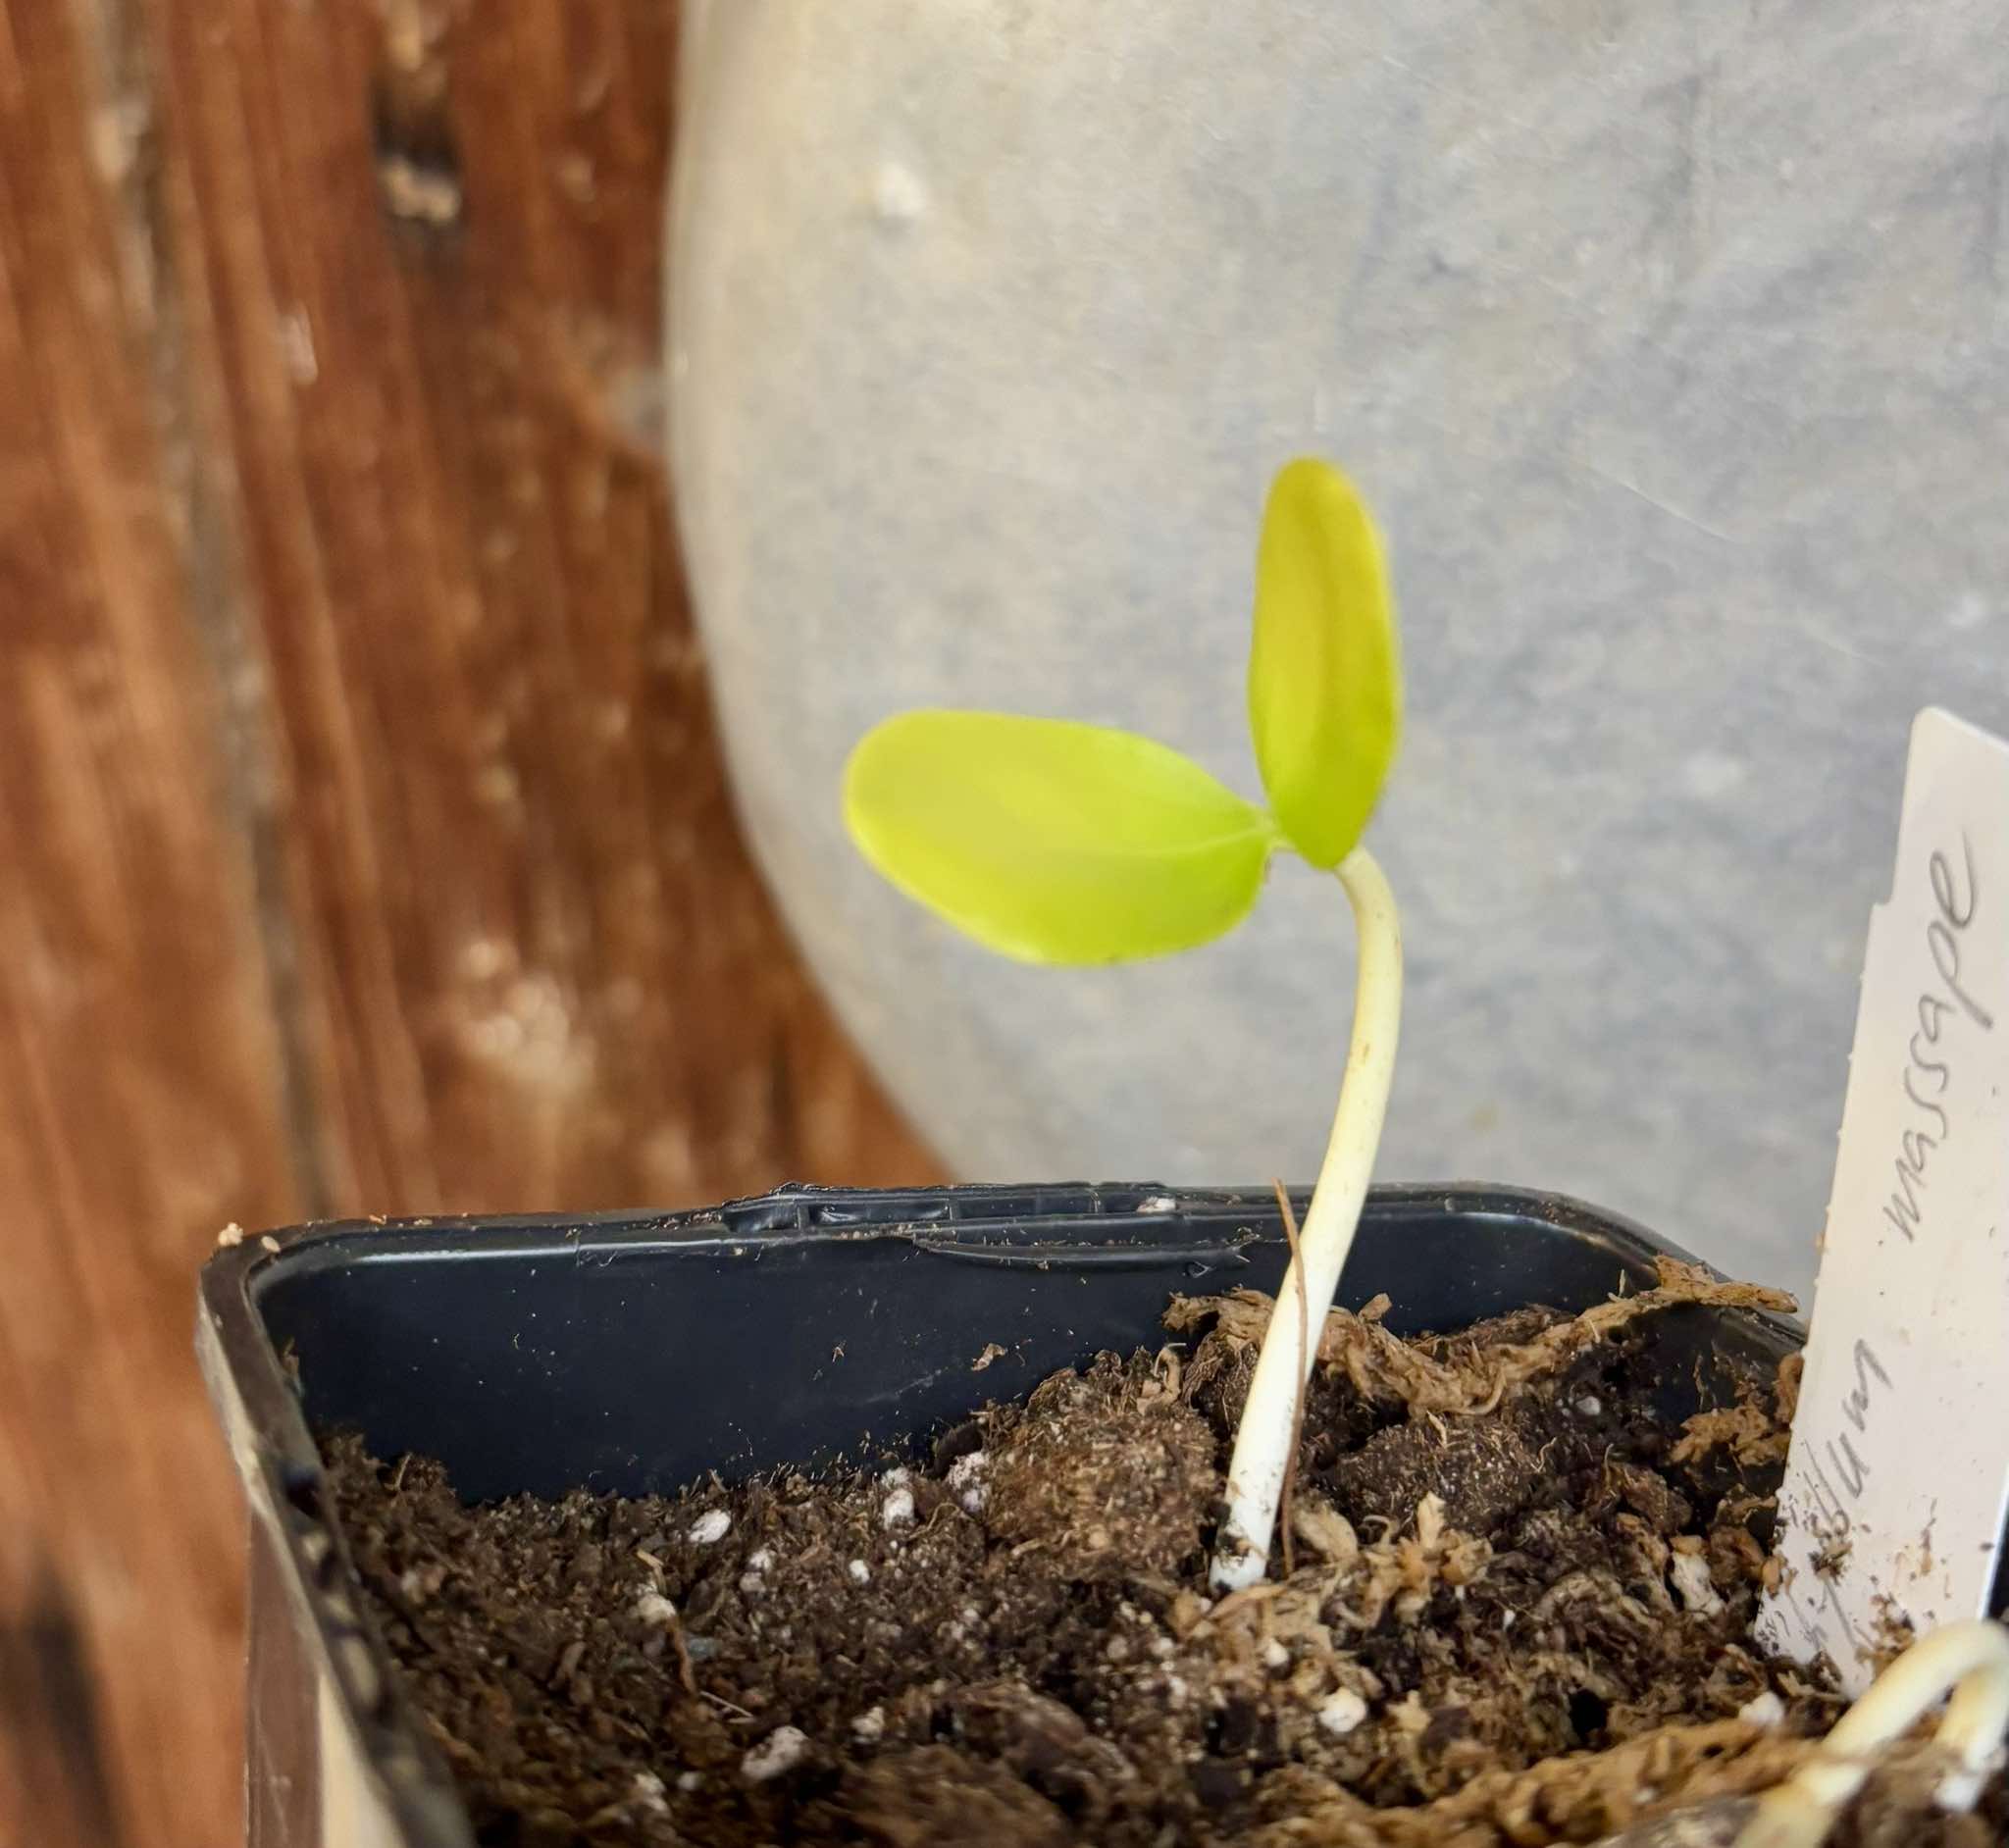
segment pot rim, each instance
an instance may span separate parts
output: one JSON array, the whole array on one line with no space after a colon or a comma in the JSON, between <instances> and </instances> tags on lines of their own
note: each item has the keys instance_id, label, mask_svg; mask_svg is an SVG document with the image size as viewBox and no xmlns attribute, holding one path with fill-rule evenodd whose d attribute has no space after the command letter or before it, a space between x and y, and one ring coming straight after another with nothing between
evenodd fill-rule
<instances>
[{"instance_id":1,"label":"pot rim","mask_svg":"<svg viewBox=\"0 0 2009 1848\"><path fill-rule=\"evenodd\" d=\"M405 1848L473 1848L457 1786L401 1690L389 1654L368 1613L345 1539L327 1497L324 1466L292 1379L260 1315L260 1297L279 1279L348 1264L545 1253L574 1261L680 1254L710 1258L824 1243L901 1240L933 1258L992 1265L1104 1269L1247 1265L1249 1249L1285 1244L1272 1189L1132 1184L991 1184L866 1190L795 1184L722 1205L686 1210L352 1218L307 1222L236 1240L203 1264L198 1287L197 1353L255 1519L265 1525L289 1580L295 1618L317 1670L337 1693L343 1722ZM1566 1196L1505 1184L1390 1184L1370 1189L1364 1217L1544 1223L1608 1255L1625 1276L1650 1281L1657 1256L1699 1261L1630 1220ZM1800 1345L1804 1330L1780 1318L1738 1310L1777 1344ZM1310 1190L1294 1189L1293 1208L1304 1211Z\"/></svg>"}]
</instances>

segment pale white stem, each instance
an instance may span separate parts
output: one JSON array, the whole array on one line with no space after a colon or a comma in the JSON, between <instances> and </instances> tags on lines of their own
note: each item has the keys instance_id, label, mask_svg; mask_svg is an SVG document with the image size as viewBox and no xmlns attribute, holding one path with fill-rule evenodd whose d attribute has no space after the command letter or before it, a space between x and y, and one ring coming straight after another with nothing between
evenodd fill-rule
<instances>
[{"instance_id":1,"label":"pale white stem","mask_svg":"<svg viewBox=\"0 0 2009 1848\"><path fill-rule=\"evenodd\" d=\"M1358 942L1358 972L1350 1051L1331 1135L1300 1239L1304 1277L1295 1261L1289 1266L1266 1329L1236 1438L1227 1483L1227 1510L1211 1567L1211 1582L1220 1590L1239 1589L1264 1575L1292 1441L1298 1396L1311 1375L1317 1341L1350 1251L1380 1140L1396 1057L1402 1000L1402 950L1396 901L1381 870L1365 847L1357 847L1336 869L1354 912ZM1303 1326L1312 1331L1309 1344L1299 1338Z\"/></svg>"},{"instance_id":2,"label":"pale white stem","mask_svg":"<svg viewBox=\"0 0 2009 1848\"><path fill-rule=\"evenodd\" d=\"M1873 1770L1878 1755L1950 1691L1952 1695L1935 1740L1954 1754L1959 1768L1943 1782L1937 1796L1944 1809L1966 1810L1976 1801L2009 1722L2009 1631L1993 1621L1970 1620L1943 1625L1911 1647L1885 1669L1828 1735L1817 1752L1788 1781L1766 1793L1736 1841L1735 1848L1818 1848Z\"/></svg>"}]
</instances>

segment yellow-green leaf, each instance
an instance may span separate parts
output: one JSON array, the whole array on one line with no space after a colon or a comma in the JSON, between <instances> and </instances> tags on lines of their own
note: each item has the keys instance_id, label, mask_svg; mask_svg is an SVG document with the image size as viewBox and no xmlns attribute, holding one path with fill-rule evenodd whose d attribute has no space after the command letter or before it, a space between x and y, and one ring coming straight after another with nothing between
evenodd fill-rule
<instances>
[{"instance_id":1,"label":"yellow-green leaf","mask_svg":"<svg viewBox=\"0 0 2009 1848\"><path fill-rule=\"evenodd\" d=\"M1237 923L1255 901L1276 834L1270 818L1180 753L1139 736L1086 724L967 711L918 710L887 720L859 743L847 769L844 796L846 823L867 860L895 886L991 949L1021 960L1055 964L1089 964L1173 952L1209 941Z\"/></svg>"},{"instance_id":2,"label":"yellow-green leaf","mask_svg":"<svg viewBox=\"0 0 2009 1848\"><path fill-rule=\"evenodd\" d=\"M1401 677L1394 616L1378 535L1359 495L1345 477L1323 461L1300 458L1280 471L1270 490L1259 548L1254 633L1249 675L1250 722L1261 774L1275 816L1289 842L1314 866L1335 867L1357 844L1374 807L1397 747L1401 711Z\"/></svg>"}]
</instances>

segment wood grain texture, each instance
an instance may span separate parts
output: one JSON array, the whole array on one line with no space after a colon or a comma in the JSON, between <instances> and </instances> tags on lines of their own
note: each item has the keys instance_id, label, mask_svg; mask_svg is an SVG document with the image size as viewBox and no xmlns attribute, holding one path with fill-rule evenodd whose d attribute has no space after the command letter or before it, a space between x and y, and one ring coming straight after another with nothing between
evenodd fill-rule
<instances>
[{"instance_id":1,"label":"wood grain texture","mask_svg":"<svg viewBox=\"0 0 2009 1848\"><path fill-rule=\"evenodd\" d=\"M878 1179L926 1172L926 1159L883 1106L801 975L737 839L680 583L658 452L661 206L668 149L673 9L654 0L552 0L501 9L390 0L384 9L152 0L159 41L173 242L185 254L190 326L212 446L231 461L248 611L247 667L270 693L275 907L290 920L299 1090L311 1103L313 1194L330 1206L413 1209L687 1201L769 1184L784 1172Z\"/></svg>"},{"instance_id":2,"label":"wood grain texture","mask_svg":"<svg viewBox=\"0 0 2009 1848\"><path fill-rule=\"evenodd\" d=\"M658 453L661 202L669 143L673 10L659 0L522 0L508 7L238 0L0 0L0 1842L213 1848L239 1837L239 1509L187 1355L193 1271L219 1227L314 1213L688 1204L795 1178L935 1179L934 1164L890 1112L803 976L737 836L682 590Z\"/></svg>"},{"instance_id":3,"label":"wood grain texture","mask_svg":"<svg viewBox=\"0 0 2009 1848\"><path fill-rule=\"evenodd\" d=\"M146 123L116 39L89 10L9 0L0 5L0 1843L103 1845L228 1842L237 1819L240 1513L227 1461L213 1436L189 1348L193 1271L228 1217L288 1217L296 1206L276 1106L279 1069L244 852L230 818L212 678L186 619L173 450L155 383L153 341L161 273L131 205Z\"/></svg>"}]
</instances>

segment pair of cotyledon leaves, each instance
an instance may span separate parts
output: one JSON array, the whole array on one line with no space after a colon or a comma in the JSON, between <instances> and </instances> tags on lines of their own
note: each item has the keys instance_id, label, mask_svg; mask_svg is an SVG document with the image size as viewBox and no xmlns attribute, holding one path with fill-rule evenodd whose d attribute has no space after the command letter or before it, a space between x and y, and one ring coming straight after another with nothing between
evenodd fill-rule
<instances>
[{"instance_id":1,"label":"pair of cotyledon leaves","mask_svg":"<svg viewBox=\"0 0 2009 1848\"><path fill-rule=\"evenodd\" d=\"M1270 852L1287 844L1318 869L1334 868L1358 844L1395 754L1401 715L1400 664L1381 546L1365 508L1347 479L1324 462L1301 458L1279 472L1267 498L1259 549L1248 698L1250 725L1268 808L1247 801L1178 750L1124 731L1073 722L972 711L917 709L880 724L858 744L846 771L846 822L866 859L893 884L992 950L1025 961L1087 965L1194 948L1231 929L1255 903Z\"/></svg>"}]
</instances>

